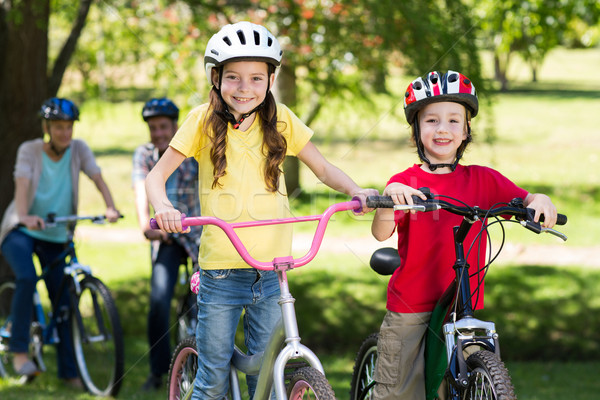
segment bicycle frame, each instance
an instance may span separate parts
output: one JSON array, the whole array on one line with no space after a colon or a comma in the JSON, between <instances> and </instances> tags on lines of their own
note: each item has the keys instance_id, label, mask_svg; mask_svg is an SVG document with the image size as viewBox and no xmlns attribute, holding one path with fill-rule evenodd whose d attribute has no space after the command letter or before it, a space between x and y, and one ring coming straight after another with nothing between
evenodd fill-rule
<instances>
[{"instance_id":1,"label":"bicycle frame","mask_svg":"<svg viewBox=\"0 0 600 400\"><path fill-rule=\"evenodd\" d=\"M494 323L477 319L474 314L469 268L464 249L464 241L475 222L499 216L514 216L521 225L537 234L547 232L567 241L566 235L552 229L543 227L540 222L534 221L535 211L524 206L522 199L514 199L503 207L496 205L487 211L478 207L460 206L438 199L430 193L429 188L419 188L428 197L425 201L414 195L412 205L395 205L390 196L375 196L367 199L367 205L374 207L382 207L408 211L429 211L444 210L463 217L461 224L453 228L455 259L453 267L456 277L439 300L432 313L426 337L425 362L426 399L437 399L438 389L446 376L449 383L448 391L452 399L458 398L471 383L469 366L464 354L470 356L472 348L483 350L480 354L493 353L503 369L501 361L498 334ZM559 226L567 223L567 216L558 213L556 222ZM510 393L512 386L508 380L508 386L503 385L501 390L506 390L505 394ZM485 221L483 229L487 229L488 225ZM371 388L372 384L362 392Z\"/></svg>"},{"instance_id":2,"label":"bicycle frame","mask_svg":"<svg viewBox=\"0 0 600 400\"><path fill-rule=\"evenodd\" d=\"M427 337L426 364L427 368L426 391L428 399L434 398L446 372L449 371L456 384L464 388L468 383L466 362L463 351L467 348L473 346L482 347L493 352L500 358L500 349L497 331L494 322L484 321L475 318L471 295L471 288L469 276L469 266L466 260L463 243L469 231L475 222L465 217L459 226L453 228L456 259L453 267L456 274L456 280L451 284L433 312L430 322ZM449 308L456 299L457 306L456 313L449 313ZM441 338L437 335L442 331L444 346L440 344ZM445 352L445 359L441 358L440 352Z\"/></svg>"},{"instance_id":3,"label":"bicycle frame","mask_svg":"<svg viewBox=\"0 0 600 400\"><path fill-rule=\"evenodd\" d=\"M333 204L321 215L235 223L228 223L218 218L212 217L192 217L182 218L182 226L203 225L216 225L224 231L242 258L251 267L262 270L273 270L277 273L280 289L280 295L279 302L282 313L282 317L270 336L267 347L264 352L250 356L246 355L236 347L231 361L230 379L232 396L234 400L241 399L237 369L247 374L258 374L258 381L254 397L258 400L265 400L269 398L273 386L278 400L287 400L287 395L284 380L284 370L288 361L295 359L303 359L324 375L324 368L315 353L301 343L294 304L295 300L290 293L287 276L287 271L305 265L314 259L320 247L328 221L337 212L351 210L360 210L361 204L357 198L351 201ZM316 231L310 248L304 256L296 259L291 256L277 257L271 262L263 262L256 260L250 255L233 229L300 222L318 221ZM150 226L155 229L159 227L153 218Z\"/></svg>"}]
</instances>

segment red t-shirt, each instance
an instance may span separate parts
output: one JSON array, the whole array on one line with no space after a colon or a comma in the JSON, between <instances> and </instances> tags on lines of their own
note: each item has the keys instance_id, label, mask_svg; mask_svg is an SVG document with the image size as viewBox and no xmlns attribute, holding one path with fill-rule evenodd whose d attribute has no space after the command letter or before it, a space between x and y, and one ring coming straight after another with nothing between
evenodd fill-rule
<instances>
[{"instance_id":1,"label":"red t-shirt","mask_svg":"<svg viewBox=\"0 0 600 400\"><path fill-rule=\"evenodd\" d=\"M444 210L429 212L418 212L414 214L397 211L395 215L398 238L398 248L402 263L389 280L387 307L390 311L402 313L412 313L432 311L437 301L455 277L453 265L456 258L453 237L453 227L459 225L463 218ZM398 182L415 188L428 187L433 194L446 195L461 200L468 205L488 209L499 202L510 202L514 197L526 198L528 192L520 188L498 172L487 167L458 165L454 172L446 174L433 174L423 171L418 164L394 176L387 183ZM485 232L477 241L468 255L469 273L472 274L485 265L487 236ZM471 229L464 243L466 254L481 228L481 222L477 222ZM483 283L473 298L475 308L483 308ZM474 294L483 274L471 277L471 288Z\"/></svg>"}]
</instances>

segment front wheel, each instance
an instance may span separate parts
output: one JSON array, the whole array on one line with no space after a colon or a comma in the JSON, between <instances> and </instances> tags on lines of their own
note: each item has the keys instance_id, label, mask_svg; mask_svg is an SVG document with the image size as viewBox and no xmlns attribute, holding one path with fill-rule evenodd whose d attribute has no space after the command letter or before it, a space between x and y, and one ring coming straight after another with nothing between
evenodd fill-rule
<instances>
[{"instance_id":1,"label":"front wheel","mask_svg":"<svg viewBox=\"0 0 600 400\"><path fill-rule=\"evenodd\" d=\"M174 351L169 370L168 377L168 400L178 400L190 398L193 390L193 385L198 366L198 353L196 347L196 342L195 337L188 337L179 343Z\"/></svg>"},{"instance_id":2,"label":"front wheel","mask_svg":"<svg viewBox=\"0 0 600 400\"><path fill-rule=\"evenodd\" d=\"M478 399L499 400L515 400L516 398L509 374L504 364L494 352L483 350L470 355L467 360L467 366L469 374L469 382L461 397L464 400Z\"/></svg>"},{"instance_id":3,"label":"front wheel","mask_svg":"<svg viewBox=\"0 0 600 400\"><path fill-rule=\"evenodd\" d=\"M76 299L75 310L71 317L72 337L76 362L80 377L86 388L89 392L97 396L116 396L119 391L124 371L124 352L123 335L117 308L108 288L99 279L87 275L80 283L81 293Z\"/></svg>"},{"instance_id":4,"label":"front wheel","mask_svg":"<svg viewBox=\"0 0 600 400\"><path fill-rule=\"evenodd\" d=\"M304 367L295 371L291 377L287 392L289 400L316 399L335 400L335 395L331 386L323 374L315 368L309 367Z\"/></svg>"},{"instance_id":5,"label":"front wheel","mask_svg":"<svg viewBox=\"0 0 600 400\"><path fill-rule=\"evenodd\" d=\"M368 336L361 345L357 354L355 361L351 383L350 400L356 400L371 399L373 394L375 364L377 359L377 352L378 334L375 333Z\"/></svg>"},{"instance_id":6,"label":"front wheel","mask_svg":"<svg viewBox=\"0 0 600 400\"><path fill-rule=\"evenodd\" d=\"M10 316L12 300L16 286L13 281L7 281L0 284L0 378L8 378L9 374L10 364L8 349L8 344L11 333L11 324Z\"/></svg>"}]
</instances>

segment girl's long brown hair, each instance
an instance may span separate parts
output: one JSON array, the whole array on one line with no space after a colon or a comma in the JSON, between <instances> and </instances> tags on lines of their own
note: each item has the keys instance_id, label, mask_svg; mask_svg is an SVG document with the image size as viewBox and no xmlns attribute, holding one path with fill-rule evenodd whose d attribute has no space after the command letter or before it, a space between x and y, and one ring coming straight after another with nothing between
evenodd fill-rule
<instances>
[{"instance_id":1,"label":"girl's long brown hair","mask_svg":"<svg viewBox=\"0 0 600 400\"><path fill-rule=\"evenodd\" d=\"M279 180L281 173L281 165L285 159L287 148L287 142L285 138L277 129L277 111L276 102L270 90L266 96L263 106L256 112L263 132L263 143L262 150L265 157L264 175L267 191L276 192L279 187ZM213 179L212 188L221 187L219 179L226 175L227 122L218 113L225 111L225 105L215 87L213 86L210 95L209 115L205 121L205 130L208 134L212 144L210 156L213 167Z\"/></svg>"}]
</instances>

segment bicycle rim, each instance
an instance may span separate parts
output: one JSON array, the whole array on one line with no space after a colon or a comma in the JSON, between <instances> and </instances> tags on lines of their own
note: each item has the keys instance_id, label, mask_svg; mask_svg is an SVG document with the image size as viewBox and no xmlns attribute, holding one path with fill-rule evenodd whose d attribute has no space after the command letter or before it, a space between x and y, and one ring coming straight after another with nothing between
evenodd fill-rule
<instances>
[{"instance_id":1,"label":"bicycle rim","mask_svg":"<svg viewBox=\"0 0 600 400\"><path fill-rule=\"evenodd\" d=\"M372 399L373 393L375 365L377 360L377 348L378 334L371 334L362 344L357 354L353 371L351 384L350 399L355 400Z\"/></svg>"},{"instance_id":2,"label":"bicycle rim","mask_svg":"<svg viewBox=\"0 0 600 400\"><path fill-rule=\"evenodd\" d=\"M9 318L10 317L12 298L16 287L14 282L11 281L0 284L0 378L8 378L9 372L8 342L10 335L11 326Z\"/></svg>"},{"instance_id":3,"label":"bicycle rim","mask_svg":"<svg viewBox=\"0 0 600 400\"><path fill-rule=\"evenodd\" d=\"M73 342L76 361L80 376L87 390L91 393L98 396L116 396L119 390L123 373L124 362L123 345L123 336L119 318L114 301L107 287L98 279L91 277L86 277L81 283L82 291L77 302L77 312L71 317Z\"/></svg>"},{"instance_id":4,"label":"bicycle rim","mask_svg":"<svg viewBox=\"0 0 600 400\"><path fill-rule=\"evenodd\" d=\"M196 348L195 338L191 337L180 342L174 352L169 369L168 380L168 400L179 400L190 399L193 391L193 387L198 365L198 354Z\"/></svg>"}]
</instances>

